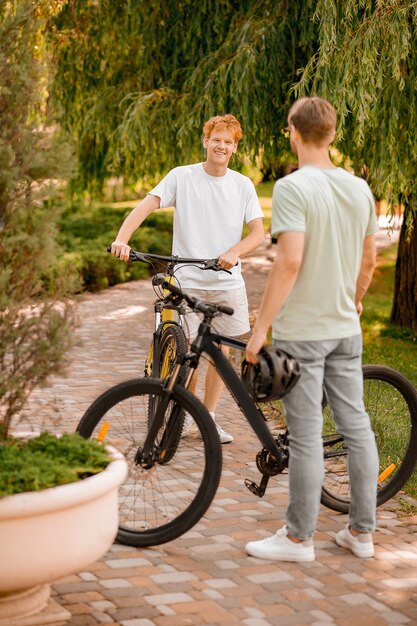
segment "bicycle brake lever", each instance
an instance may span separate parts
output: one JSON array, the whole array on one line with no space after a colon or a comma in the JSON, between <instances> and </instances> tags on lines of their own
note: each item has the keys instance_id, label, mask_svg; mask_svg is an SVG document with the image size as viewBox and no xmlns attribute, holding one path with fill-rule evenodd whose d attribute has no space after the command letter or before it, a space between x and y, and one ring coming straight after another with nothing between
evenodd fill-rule
<instances>
[{"instance_id":1,"label":"bicycle brake lever","mask_svg":"<svg viewBox=\"0 0 417 626\"><path fill-rule=\"evenodd\" d=\"M201 269L205 270L222 271L223 271L229 274L233 274L232 273L231 271L224 268L219 267L217 261L217 259L215 259L205 264L205 266Z\"/></svg>"},{"instance_id":2,"label":"bicycle brake lever","mask_svg":"<svg viewBox=\"0 0 417 626\"><path fill-rule=\"evenodd\" d=\"M130 250L129 256L129 260L132 261L139 261L149 263L148 259L147 259L145 254Z\"/></svg>"}]
</instances>

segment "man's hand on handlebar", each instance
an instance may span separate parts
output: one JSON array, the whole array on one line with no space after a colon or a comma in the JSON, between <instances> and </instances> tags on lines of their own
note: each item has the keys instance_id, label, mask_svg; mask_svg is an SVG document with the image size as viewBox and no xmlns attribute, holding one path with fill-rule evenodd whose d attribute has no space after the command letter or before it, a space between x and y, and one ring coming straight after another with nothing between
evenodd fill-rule
<instances>
[{"instance_id":1,"label":"man's hand on handlebar","mask_svg":"<svg viewBox=\"0 0 417 626\"><path fill-rule=\"evenodd\" d=\"M122 242L120 242L116 240L111 245L111 253L115 256L121 260L126 261L130 260L129 259L130 251L131 250L130 246Z\"/></svg>"},{"instance_id":2,"label":"man's hand on handlebar","mask_svg":"<svg viewBox=\"0 0 417 626\"><path fill-rule=\"evenodd\" d=\"M229 270L233 268L238 263L239 259L238 255L230 251L227 251L219 257L218 262L218 266L223 269Z\"/></svg>"}]
</instances>

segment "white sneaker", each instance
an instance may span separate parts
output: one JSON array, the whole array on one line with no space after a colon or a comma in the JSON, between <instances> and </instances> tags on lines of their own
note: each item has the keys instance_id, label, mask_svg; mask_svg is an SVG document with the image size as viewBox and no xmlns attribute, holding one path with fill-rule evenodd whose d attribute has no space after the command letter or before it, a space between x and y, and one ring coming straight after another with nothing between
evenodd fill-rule
<instances>
[{"instance_id":1,"label":"white sneaker","mask_svg":"<svg viewBox=\"0 0 417 626\"><path fill-rule=\"evenodd\" d=\"M246 550L249 555L262 559L278 561L301 562L310 562L315 560L315 554L313 540L312 538L296 543L289 539L286 526L280 529L272 536L262 540L249 542L246 546Z\"/></svg>"},{"instance_id":2,"label":"white sneaker","mask_svg":"<svg viewBox=\"0 0 417 626\"><path fill-rule=\"evenodd\" d=\"M184 418L183 426L182 428L181 437L184 437L190 434L194 429L194 421L191 415L187 412L186 411Z\"/></svg>"},{"instance_id":3,"label":"white sneaker","mask_svg":"<svg viewBox=\"0 0 417 626\"><path fill-rule=\"evenodd\" d=\"M181 434L181 437L185 437L192 434L196 431L196 426L193 419L190 414L186 411L184 418L183 426ZM219 437L221 443L229 443L233 441L233 436L225 431L217 424L213 418Z\"/></svg>"},{"instance_id":4,"label":"white sneaker","mask_svg":"<svg viewBox=\"0 0 417 626\"><path fill-rule=\"evenodd\" d=\"M337 545L345 548L351 551L356 557L367 558L374 556L374 547L371 533L367 532L361 532L356 536L351 533L348 524L345 528L337 533L335 538Z\"/></svg>"},{"instance_id":5,"label":"white sneaker","mask_svg":"<svg viewBox=\"0 0 417 626\"><path fill-rule=\"evenodd\" d=\"M218 433L221 444L229 443L233 441L234 437L230 434L225 431L216 423L215 424Z\"/></svg>"},{"instance_id":6,"label":"white sneaker","mask_svg":"<svg viewBox=\"0 0 417 626\"><path fill-rule=\"evenodd\" d=\"M221 444L229 443L233 441L234 437L230 434L223 430L216 421L216 417L214 412L209 412L209 414L212 418L215 424L219 437Z\"/></svg>"}]
</instances>

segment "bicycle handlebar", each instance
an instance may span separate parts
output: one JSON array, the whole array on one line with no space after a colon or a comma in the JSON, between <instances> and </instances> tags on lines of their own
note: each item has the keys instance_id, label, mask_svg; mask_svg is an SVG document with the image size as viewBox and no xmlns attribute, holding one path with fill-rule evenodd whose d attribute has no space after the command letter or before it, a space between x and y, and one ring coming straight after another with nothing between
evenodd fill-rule
<instances>
[{"instance_id":1,"label":"bicycle handlebar","mask_svg":"<svg viewBox=\"0 0 417 626\"><path fill-rule=\"evenodd\" d=\"M180 264L200 264L205 266L201 270L223 271L230 274L232 273L228 270L218 266L218 259L207 259L191 258L179 257L174 255L168 256L148 253L144 253L139 251L135 251L131 249L129 255L129 260L134 262L137 261L148 263L152 260L171 263L175 265ZM111 252L111 246L107 246L107 252Z\"/></svg>"},{"instance_id":2,"label":"bicycle handlebar","mask_svg":"<svg viewBox=\"0 0 417 626\"><path fill-rule=\"evenodd\" d=\"M191 309L212 315L218 312L230 315L234 315L234 309L224 305L218 305L204 302L193 297L189 296L178 287L166 281L163 284L164 289L170 291L173 296L181 300L185 300Z\"/></svg>"}]
</instances>

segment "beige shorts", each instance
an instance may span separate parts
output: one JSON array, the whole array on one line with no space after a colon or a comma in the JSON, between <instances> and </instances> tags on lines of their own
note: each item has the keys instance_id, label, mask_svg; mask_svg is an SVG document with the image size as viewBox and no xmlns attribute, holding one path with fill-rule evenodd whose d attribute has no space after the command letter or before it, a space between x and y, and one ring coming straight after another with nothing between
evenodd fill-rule
<instances>
[{"instance_id":1,"label":"beige shorts","mask_svg":"<svg viewBox=\"0 0 417 626\"><path fill-rule=\"evenodd\" d=\"M250 331L248 304L245 286L243 286L236 289L226 290L213 290L193 289L184 287L184 292L190 296L206 302L228 306L234 309L234 314L231 316L224 314L214 317L212 324L212 329L217 333L232 337L238 337ZM184 317L183 329L188 339L192 340L196 337L199 326L203 318L202 313L195 313L189 310Z\"/></svg>"}]
</instances>

